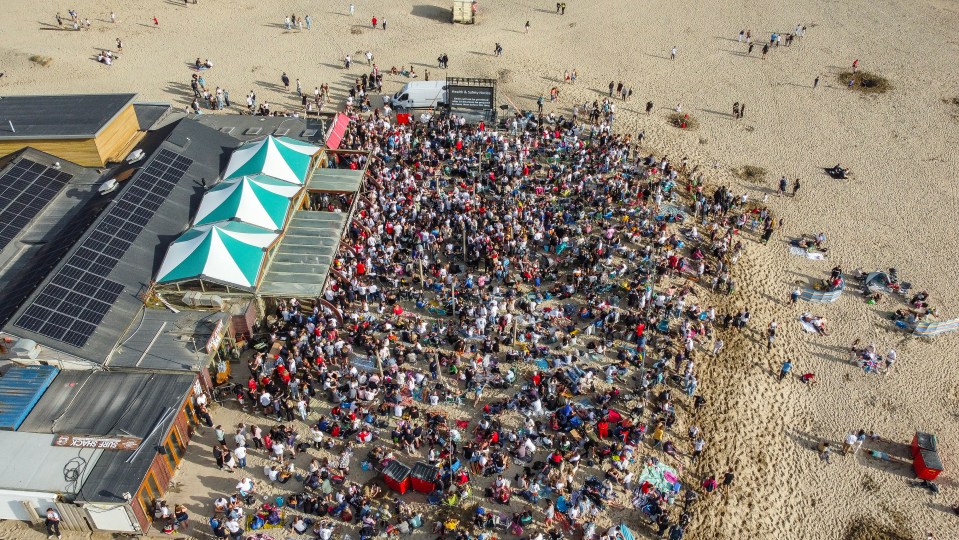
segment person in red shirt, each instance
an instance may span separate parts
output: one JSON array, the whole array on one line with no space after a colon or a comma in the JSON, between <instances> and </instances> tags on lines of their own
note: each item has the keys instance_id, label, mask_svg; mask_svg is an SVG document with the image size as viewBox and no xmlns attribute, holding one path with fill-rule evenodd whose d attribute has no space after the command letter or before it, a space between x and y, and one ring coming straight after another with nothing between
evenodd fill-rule
<instances>
[{"instance_id":1,"label":"person in red shirt","mask_svg":"<svg viewBox=\"0 0 959 540\"><path fill-rule=\"evenodd\" d=\"M602 439L605 439L609 434L609 424L606 420L602 420L598 422L597 427L598 436Z\"/></svg>"},{"instance_id":2,"label":"person in red shirt","mask_svg":"<svg viewBox=\"0 0 959 540\"><path fill-rule=\"evenodd\" d=\"M375 16L373 16L371 22L374 29L376 28L378 20Z\"/></svg>"}]
</instances>

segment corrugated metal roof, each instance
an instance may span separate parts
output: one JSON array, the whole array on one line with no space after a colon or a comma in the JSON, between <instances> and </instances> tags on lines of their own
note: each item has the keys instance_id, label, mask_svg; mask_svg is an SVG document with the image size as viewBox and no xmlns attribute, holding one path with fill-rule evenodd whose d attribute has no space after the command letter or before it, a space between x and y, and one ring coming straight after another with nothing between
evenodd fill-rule
<instances>
[{"instance_id":1,"label":"corrugated metal roof","mask_svg":"<svg viewBox=\"0 0 959 540\"><path fill-rule=\"evenodd\" d=\"M323 212L299 210L293 216L288 223L285 233L261 282L258 293L268 296L284 296L315 297L321 294L348 218L346 213Z\"/></svg>"},{"instance_id":2,"label":"corrugated metal roof","mask_svg":"<svg viewBox=\"0 0 959 540\"><path fill-rule=\"evenodd\" d=\"M58 368L51 366L14 366L8 370L0 380L0 430L17 430L25 420L59 372ZM0 443L0 449L5 447Z\"/></svg>"},{"instance_id":3,"label":"corrugated metal roof","mask_svg":"<svg viewBox=\"0 0 959 540\"><path fill-rule=\"evenodd\" d=\"M116 367L178 371L199 371L209 360L210 354L206 352L205 347L218 321L222 321L225 327L229 321L229 314L221 312L186 310L176 314L164 309L144 309L139 322L133 325L107 362L108 367Z\"/></svg>"},{"instance_id":4,"label":"corrugated metal roof","mask_svg":"<svg viewBox=\"0 0 959 540\"><path fill-rule=\"evenodd\" d=\"M364 170L338 169L334 169L322 167L315 169L307 185L308 190L313 191L340 192L354 192L359 191L364 174Z\"/></svg>"},{"instance_id":5,"label":"corrugated metal roof","mask_svg":"<svg viewBox=\"0 0 959 540\"><path fill-rule=\"evenodd\" d=\"M61 493L70 497L76 494L89 477L104 451L100 449L63 447L52 446L54 435L22 432L0 432L0 446L3 450L3 459L0 459L0 489L55 493Z\"/></svg>"}]
</instances>

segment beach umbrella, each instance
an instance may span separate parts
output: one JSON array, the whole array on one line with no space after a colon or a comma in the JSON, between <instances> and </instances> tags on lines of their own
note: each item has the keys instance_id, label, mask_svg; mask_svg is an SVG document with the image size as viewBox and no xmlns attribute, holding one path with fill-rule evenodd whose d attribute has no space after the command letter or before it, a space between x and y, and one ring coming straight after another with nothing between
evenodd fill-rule
<instances>
[{"instance_id":1,"label":"beach umbrella","mask_svg":"<svg viewBox=\"0 0 959 540\"><path fill-rule=\"evenodd\" d=\"M300 185L306 182L312 158L321 148L286 137L275 137L271 135L263 139L246 143L234 150L223 175L225 179L262 174L281 180Z\"/></svg>"},{"instance_id":2,"label":"beach umbrella","mask_svg":"<svg viewBox=\"0 0 959 540\"><path fill-rule=\"evenodd\" d=\"M158 283L169 283L197 279L203 279L222 284L248 289L255 288L259 274L265 260L266 250L279 237L276 233L245 223L229 221L195 227L185 232L169 246L157 276Z\"/></svg>"},{"instance_id":3,"label":"beach umbrella","mask_svg":"<svg viewBox=\"0 0 959 540\"><path fill-rule=\"evenodd\" d=\"M289 212L291 198L296 196L303 187L266 176L265 175L239 177L222 182L211 189L203 196L194 221L194 225L203 225L223 221L235 220L259 226L269 230L282 230Z\"/></svg>"}]
</instances>

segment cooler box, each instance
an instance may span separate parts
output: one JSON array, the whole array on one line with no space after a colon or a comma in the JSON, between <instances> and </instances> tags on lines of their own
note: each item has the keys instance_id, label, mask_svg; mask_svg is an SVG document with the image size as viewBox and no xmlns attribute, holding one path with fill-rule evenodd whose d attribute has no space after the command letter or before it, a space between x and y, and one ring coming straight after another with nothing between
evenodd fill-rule
<instances>
[{"instance_id":1,"label":"cooler box","mask_svg":"<svg viewBox=\"0 0 959 540\"><path fill-rule=\"evenodd\" d=\"M936 436L932 434L921 432L917 432L915 435L911 445L911 451L913 459L917 458L922 450L937 452L937 443Z\"/></svg>"},{"instance_id":2,"label":"cooler box","mask_svg":"<svg viewBox=\"0 0 959 540\"><path fill-rule=\"evenodd\" d=\"M919 456L914 459L914 470L918 478L925 480L935 480L942 471L943 467L941 460L937 452L928 450L920 450Z\"/></svg>"},{"instance_id":3,"label":"cooler box","mask_svg":"<svg viewBox=\"0 0 959 540\"><path fill-rule=\"evenodd\" d=\"M411 475L412 483L412 488L417 492L429 494L436 490L439 486L440 471L437 467L421 462L417 462L413 467Z\"/></svg>"},{"instance_id":4,"label":"cooler box","mask_svg":"<svg viewBox=\"0 0 959 540\"><path fill-rule=\"evenodd\" d=\"M409 467L396 460L392 460L386 467L383 472L384 478L387 485L393 490L401 494L406 493L410 487L410 477L411 471Z\"/></svg>"}]
</instances>

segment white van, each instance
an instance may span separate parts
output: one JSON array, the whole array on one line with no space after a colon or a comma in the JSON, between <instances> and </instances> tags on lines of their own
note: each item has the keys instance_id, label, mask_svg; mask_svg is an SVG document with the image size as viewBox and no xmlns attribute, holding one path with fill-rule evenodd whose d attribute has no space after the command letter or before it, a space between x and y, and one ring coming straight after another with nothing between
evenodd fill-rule
<instances>
[{"instance_id":1,"label":"white van","mask_svg":"<svg viewBox=\"0 0 959 540\"><path fill-rule=\"evenodd\" d=\"M392 106L396 108L408 109L436 107L445 105L447 101L446 88L446 81L441 80L439 81L413 81L408 83L392 97L391 102Z\"/></svg>"}]
</instances>

